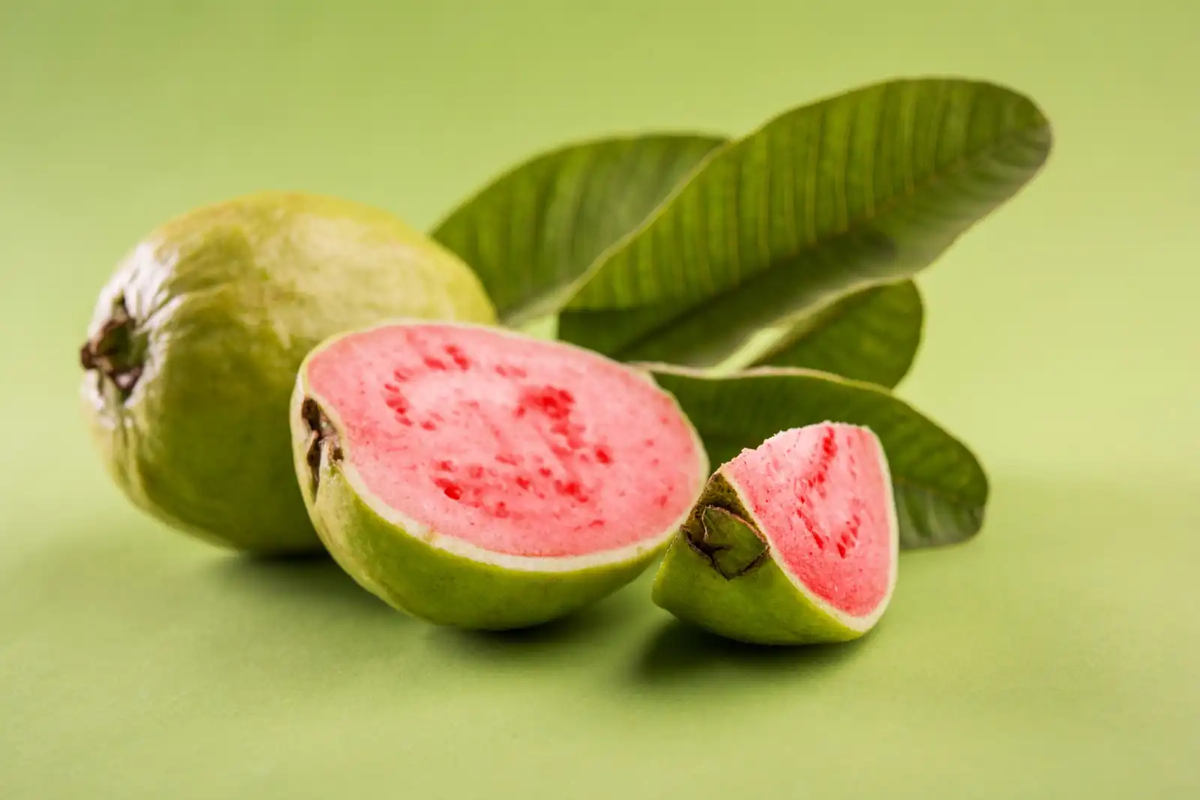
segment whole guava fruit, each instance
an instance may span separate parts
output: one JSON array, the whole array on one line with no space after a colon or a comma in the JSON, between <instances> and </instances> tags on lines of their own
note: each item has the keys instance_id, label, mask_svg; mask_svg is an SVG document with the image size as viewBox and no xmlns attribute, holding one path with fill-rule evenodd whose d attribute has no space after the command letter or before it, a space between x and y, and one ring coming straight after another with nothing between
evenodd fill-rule
<instances>
[{"instance_id":1,"label":"whole guava fruit","mask_svg":"<svg viewBox=\"0 0 1200 800\"><path fill-rule=\"evenodd\" d=\"M85 373L82 390L89 427L110 475L135 505L168 525L219 545L259 554L299 553L321 549L292 468L288 407L299 364L313 346L335 333L395 316L494 324L494 308L471 269L450 252L385 211L341 199L304 193L261 192L202 207L164 223L127 253L100 294L80 357Z\"/></svg>"}]
</instances>

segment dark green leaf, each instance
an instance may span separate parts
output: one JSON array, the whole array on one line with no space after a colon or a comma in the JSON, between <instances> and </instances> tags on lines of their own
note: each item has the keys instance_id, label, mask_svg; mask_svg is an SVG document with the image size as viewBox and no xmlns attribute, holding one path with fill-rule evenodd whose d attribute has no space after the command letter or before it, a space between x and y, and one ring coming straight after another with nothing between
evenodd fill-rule
<instances>
[{"instance_id":1,"label":"dark green leaf","mask_svg":"<svg viewBox=\"0 0 1200 800\"><path fill-rule=\"evenodd\" d=\"M914 282L904 281L896 284L885 284L858 291L789 325L752 359L752 365L800 367L829 373L890 388L898 384L911 367L921 342L923 315L921 295Z\"/></svg>"},{"instance_id":2,"label":"dark green leaf","mask_svg":"<svg viewBox=\"0 0 1200 800\"><path fill-rule=\"evenodd\" d=\"M606 248L635 228L725 138L692 134L661 134L581 143L536 156L504 174L460 206L434 228L432 236L474 268L496 306L502 321L513 326L556 311L569 294L571 285Z\"/></svg>"},{"instance_id":3,"label":"dark green leaf","mask_svg":"<svg viewBox=\"0 0 1200 800\"><path fill-rule=\"evenodd\" d=\"M888 458L893 481L902 547L909 549L949 544L971 538L982 526L989 489L985 473L969 449L909 405L882 388L818 372L784 368L759 368L725 376L659 364L650 364L657 382L674 395L702 437L714 469L746 448L753 448L781 430L828 421L842 422L869 427L880 438Z\"/></svg>"},{"instance_id":4,"label":"dark green leaf","mask_svg":"<svg viewBox=\"0 0 1200 800\"><path fill-rule=\"evenodd\" d=\"M718 151L638 228L603 254L580 283L560 319L559 336L624 360L647 360L703 366L722 363L758 332L861 289L909 278L936 259L962 233L1016 193L1039 170L1051 150L1050 123L1030 99L991 83L952 79L904 79L873 85L785 113L748 137Z\"/></svg>"}]
</instances>

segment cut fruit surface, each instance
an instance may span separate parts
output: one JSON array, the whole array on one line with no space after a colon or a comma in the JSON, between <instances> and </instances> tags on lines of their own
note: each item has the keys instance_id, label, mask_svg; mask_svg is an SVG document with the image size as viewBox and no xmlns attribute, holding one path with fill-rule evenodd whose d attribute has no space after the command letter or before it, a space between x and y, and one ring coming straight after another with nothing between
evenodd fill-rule
<instances>
[{"instance_id":1,"label":"cut fruit surface","mask_svg":"<svg viewBox=\"0 0 1200 800\"><path fill-rule=\"evenodd\" d=\"M571 584L570 572L618 565L621 584L637 574L666 543L700 493L708 468L702 445L672 397L647 374L576 347L482 326L414 322L384 325L336 337L312 352L300 372L292 419L298 470L316 527L340 564L392 604L437 621L488 627L511 627L498 605L519 583L519 573L556 571L563 586ZM535 593L550 596L542 617L551 618L578 604L582 595L541 586ZM420 544L430 558L382 557L381 537L389 547L400 541ZM436 558L436 551L465 563L441 560L432 569L445 572L433 597L416 585ZM451 594L467 586L487 589L468 613ZM486 580L472 581L470 563L499 569L514 581L510 588L492 572ZM572 594L564 605L553 598Z\"/></svg>"},{"instance_id":2,"label":"cut fruit surface","mask_svg":"<svg viewBox=\"0 0 1200 800\"><path fill-rule=\"evenodd\" d=\"M860 616L870 613L888 593L891 564L891 497L888 478L875 437L863 429L845 425L825 424L786 431L766 441L760 448L743 452L722 470L739 489L741 496L785 570L819 598L849 615Z\"/></svg>"},{"instance_id":3,"label":"cut fruit surface","mask_svg":"<svg viewBox=\"0 0 1200 800\"><path fill-rule=\"evenodd\" d=\"M884 452L876 436L867 428L837 423L825 423L783 431L753 450L746 450L719 468L670 549L655 581L654 601L684 620L740 640L773 644L848 640L860 636L874 625L887 607L897 578L898 530L890 476Z\"/></svg>"},{"instance_id":4,"label":"cut fruit surface","mask_svg":"<svg viewBox=\"0 0 1200 800\"><path fill-rule=\"evenodd\" d=\"M658 536L684 513L696 493L696 439L671 398L640 374L575 349L549 343L522 341L481 328L424 325L384 327L333 343L308 365L309 387L340 417L343 441L364 484L376 498L442 535L456 537L489 551L520 556L576 556L629 545Z\"/></svg>"}]
</instances>

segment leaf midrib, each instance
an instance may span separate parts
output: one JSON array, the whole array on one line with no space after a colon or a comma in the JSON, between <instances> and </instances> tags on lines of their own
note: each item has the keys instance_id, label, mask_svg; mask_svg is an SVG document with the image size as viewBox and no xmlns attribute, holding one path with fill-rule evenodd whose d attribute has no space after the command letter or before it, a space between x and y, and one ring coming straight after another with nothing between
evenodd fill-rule
<instances>
[{"instance_id":1,"label":"leaf midrib","mask_svg":"<svg viewBox=\"0 0 1200 800\"><path fill-rule=\"evenodd\" d=\"M870 223L875 222L894 212L905 202L928 190L939 182L949 179L995 151L1013 143L1020 142L1032 132L1047 127L1044 121L1036 125L1013 129L1010 134L994 140L989 144L965 154L942 170L934 173L913 184L913 188L902 190L877 206L874 214L861 216L850 221L845 229L832 232L804 247L772 261L764 268L748 276L746 280L719 293L698 298L695 302L679 306L676 311L656 325L623 345L616 351L617 355L634 351L647 342L655 339L665 330L673 326L681 316L702 313L703 308L716 302L728 292L742 290L765 278L786 263L799 260L808 255L818 253L834 244L841 238L852 240L870 231ZM828 301L830 305L858 291L893 282L894 279L868 281L863 285L856 285L843 291ZM951 243L978 221L979 216L953 235ZM627 310L650 307L654 304L641 305L622 307ZM578 311L598 311L603 309L583 308ZM566 311L571 312L568 300Z\"/></svg>"},{"instance_id":2,"label":"leaf midrib","mask_svg":"<svg viewBox=\"0 0 1200 800\"><path fill-rule=\"evenodd\" d=\"M1035 124L1015 127L1006 134L981 147L965 152L943 169L934 171L920 180L894 194L873 208L873 213L847 219L845 227L827 232L824 236L802 247L769 261L765 267L748 276L740 285L745 285L778 268L779 263L798 259L807 253L818 251L839 237L851 237L863 234L862 228L895 211L899 206L943 181L959 174L977 161L995 153L1007 145L1023 141L1034 132L1048 129L1048 123L1044 118ZM670 204L687 185L701 176L698 170L687 183L682 184L658 206L634 232L615 243L621 249L601 253L590 269L586 270L580 288L589 280L588 273L599 275L603 265L619 252L627 249L663 215ZM718 298L725 292L735 289L736 285L720 292L699 297L687 306L689 310ZM571 309L568 302L566 310L603 310L605 306ZM629 306L616 306L615 309L628 309L648 306L652 303ZM728 150L718 148L711 156L715 159ZM878 139L872 156L878 157ZM672 302L672 298L667 298L654 304ZM644 335L630 344L637 344L644 340ZM972 104L969 118L973 115L975 103Z\"/></svg>"}]
</instances>

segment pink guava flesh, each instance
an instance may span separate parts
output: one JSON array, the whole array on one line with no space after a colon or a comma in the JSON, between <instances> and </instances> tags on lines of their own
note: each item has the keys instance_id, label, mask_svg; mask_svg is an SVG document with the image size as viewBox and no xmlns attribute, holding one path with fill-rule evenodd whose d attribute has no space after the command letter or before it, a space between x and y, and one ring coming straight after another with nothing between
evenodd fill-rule
<instances>
[{"instance_id":1,"label":"pink guava flesh","mask_svg":"<svg viewBox=\"0 0 1200 800\"><path fill-rule=\"evenodd\" d=\"M454 537L491 552L530 557L582 556L663 537L688 511L705 481L706 460L691 428L670 396L638 372L580 349L479 327L426 324L385 326L337 339L309 361L306 375L310 391L339 423L343 454L373 497L439 535Z\"/></svg>"},{"instance_id":2,"label":"pink guava flesh","mask_svg":"<svg viewBox=\"0 0 1200 800\"><path fill-rule=\"evenodd\" d=\"M770 438L757 449L744 451L721 470L737 484L743 500L756 517L778 563L812 593L840 611L855 616L866 616L886 599L893 562L890 477L877 440L869 431L855 426L827 423L789 430Z\"/></svg>"}]
</instances>

